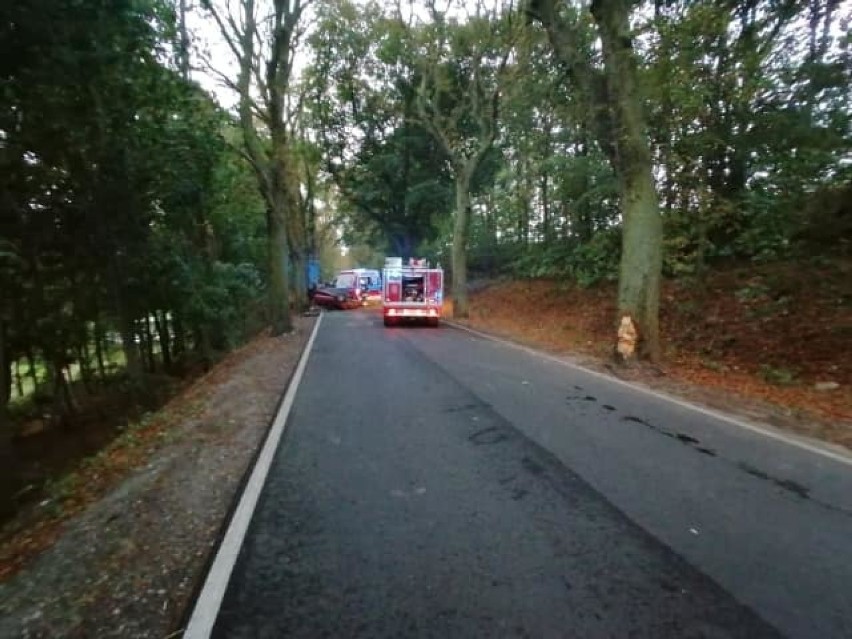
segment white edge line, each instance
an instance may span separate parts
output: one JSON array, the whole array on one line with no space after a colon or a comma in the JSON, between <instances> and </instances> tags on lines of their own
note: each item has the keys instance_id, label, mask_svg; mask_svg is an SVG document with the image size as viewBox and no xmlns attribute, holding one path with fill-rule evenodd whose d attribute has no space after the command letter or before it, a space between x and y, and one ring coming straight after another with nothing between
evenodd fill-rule
<instances>
[{"instance_id":1,"label":"white edge line","mask_svg":"<svg viewBox=\"0 0 852 639\"><path fill-rule=\"evenodd\" d=\"M852 467L852 454L841 451L828 450L822 443L806 441L798 437L779 432L767 425L760 425L744 421L722 412L704 407L676 397L596 371L567 360L506 339L477 330L452 321L445 321L449 326L522 351L534 356L580 371L603 380L632 389L657 398L767 437L827 458Z\"/></svg>"},{"instance_id":2,"label":"white edge line","mask_svg":"<svg viewBox=\"0 0 852 639\"><path fill-rule=\"evenodd\" d=\"M272 463L316 336L322 319L322 314L317 319L310 337L287 389L279 410L275 417L264 446L261 451L212 564L183 635L184 639L207 639L212 631L234 566L243 542L260 494Z\"/></svg>"}]
</instances>

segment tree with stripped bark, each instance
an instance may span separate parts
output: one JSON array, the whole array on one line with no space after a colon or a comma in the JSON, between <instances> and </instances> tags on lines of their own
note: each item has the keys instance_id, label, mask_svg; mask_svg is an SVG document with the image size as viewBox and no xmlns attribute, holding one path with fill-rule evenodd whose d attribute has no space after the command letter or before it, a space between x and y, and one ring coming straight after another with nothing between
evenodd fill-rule
<instances>
[{"instance_id":1,"label":"tree with stripped bark","mask_svg":"<svg viewBox=\"0 0 852 639\"><path fill-rule=\"evenodd\" d=\"M603 70L594 66L578 44L579 22L586 19L585 12L576 10L557 0L532 0L527 7L528 14L542 23L558 58L568 71L577 88L588 102L593 128L619 179L622 217L622 243L618 298L618 352L622 359L628 360L639 354L655 361L660 358L659 303L662 257L662 222L653 174L653 165L635 52L633 48L634 35L630 25L631 12L639 3L635 0L595 0L589 9L597 26L603 53ZM626 340L625 335L638 335L638 339ZM638 353L632 346L638 343Z\"/></svg>"}]
</instances>

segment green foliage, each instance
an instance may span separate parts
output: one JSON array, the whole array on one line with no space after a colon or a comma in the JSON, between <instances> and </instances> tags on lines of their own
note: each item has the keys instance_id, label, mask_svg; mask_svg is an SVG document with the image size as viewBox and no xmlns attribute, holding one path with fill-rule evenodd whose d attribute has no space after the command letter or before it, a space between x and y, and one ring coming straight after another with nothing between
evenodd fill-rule
<instances>
[{"instance_id":1,"label":"green foliage","mask_svg":"<svg viewBox=\"0 0 852 639\"><path fill-rule=\"evenodd\" d=\"M761 364L759 368L759 374L762 379L771 384L784 386L788 386L794 384L796 380L796 375L794 371L781 367L777 368L767 364Z\"/></svg>"},{"instance_id":2,"label":"green foliage","mask_svg":"<svg viewBox=\"0 0 852 639\"><path fill-rule=\"evenodd\" d=\"M0 312L5 308L9 342L0 359L4 367L28 354L44 365L50 380L62 369L93 371L101 378L107 377L115 341L122 342L126 361L150 369L169 366L181 353L234 343L242 339L246 306L262 292L264 210L255 192L247 188L254 176L225 143L230 121L212 99L166 64L175 28L169 4L158 0L120 0L106 4L95 0L38 1L3 4L0 10L0 140ZM53 386L40 386L38 394L52 394Z\"/></svg>"},{"instance_id":3,"label":"green foliage","mask_svg":"<svg viewBox=\"0 0 852 639\"><path fill-rule=\"evenodd\" d=\"M806 4L757 2L750 10L743 5L703 1L662 6L646 27L652 35L646 42L645 87L650 98L652 133L660 163L666 167L660 186L667 205L668 269L671 273L692 272L709 261L734 257L762 261L791 258L801 249L796 240L802 232L802 211L813 193L848 183L841 165L852 149L848 87L852 79L848 45L832 39L830 26L849 18L838 11L809 12ZM829 251L841 241L839 234L817 245L810 243L808 251Z\"/></svg>"},{"instance_id":4,"label":"green foliage","mask_svg":"<svg viewBox=\"0 0 852 639\"><path fill-rule=\"evenodd\" d=\"M411 255L416 246L433 241L441 219L449 214L452 201L452 184L443 152L414 117L414 93L406 35L398 22L384 16L380 7L373 2L360 7L348 2L330 2L320 6L320 26L309 41L315 57L306 74L307 95L318 96L310 105L304 121L319 133L325 172L342 197L335 219L344 232L343 240L348 244L368 242L399 255Z\"/></svg>"},{"instance_id":5,"label":"green foliage","mask_svg":"<svg viewBox=\"0 0 852 639\"><path fill-rule=\"evenodd\" d=\"M619 267L621 234L616 230L596 233L590 242L581 244L530 245L513 263L513 272L517 277L532 278L571 279L582 287L589 287L601 281L616 281Z\"/></svg>"}]
</instances>

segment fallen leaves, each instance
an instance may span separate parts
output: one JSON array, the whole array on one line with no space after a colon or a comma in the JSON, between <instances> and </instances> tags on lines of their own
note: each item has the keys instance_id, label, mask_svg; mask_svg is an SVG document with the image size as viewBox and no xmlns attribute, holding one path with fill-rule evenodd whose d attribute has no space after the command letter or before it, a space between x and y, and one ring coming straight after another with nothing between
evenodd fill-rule
<instances>
[{"instance_id":1,"label":"fallen leaves","mask_svg":"<svg viewBox=\"0 0 852 639\"><path fill-rule=\"evenodd\" d=\"M841 262L833 266L807 269L793 263L724 270L710 274L703 288L686 281L664 281L662 294L661 323L666 351L661 367L667 378L717 391L735 410L738 396L785 407L788 413L835 422L821 427L803 423L803 432L852 447L852 368L848 355L852 315L848 304L838 304L838 290L845 290L848 300L850 263ZM471 315L466 324L557 352L573 352L610 360L614 343L616 313L614 284L584 289L561 282L537 280L499 282L471 295ZM444 309L449 316L452 306L448 300ZM825 391L827 381L832 383L831 391Z\"/></svg>"}]
</instances>

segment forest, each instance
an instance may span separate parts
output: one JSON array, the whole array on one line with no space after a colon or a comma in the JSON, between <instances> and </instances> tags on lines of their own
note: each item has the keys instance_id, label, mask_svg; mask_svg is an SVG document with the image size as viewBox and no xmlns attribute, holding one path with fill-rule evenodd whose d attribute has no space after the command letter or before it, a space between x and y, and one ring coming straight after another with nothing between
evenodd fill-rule
<instances>
[{"instance_id":1,"label":"forest","mask_svg":"<svg viewBox=\"0 0 852 639\"><path fill-rule=\"evenodd\" d=\"M586 290L612 283L611 348L625 324L639 340L621 359L661 360L667 335L660 328L661 286L674 279L700 291L711 274L729 265L788 264L801 271L848 263L852 225L852 4L838 0L592 0L467 0L396 2L334 0L34 0L2 3L0 18L0 471L0 511L9 512L33 480L20 472L16 442L24 424L79 435L94 422L115 422L159 402L174 382L205 370L217 357L265 329L284 335L306 303L305 262L316 255L332 273L343 247L369 267L386 255L424 256L443 264L449 275L456 318L470 316L469 281L498 278L568 282ZM852 296L848 281L835 302L847 317Z\"/></svg>"}]
</instances>

